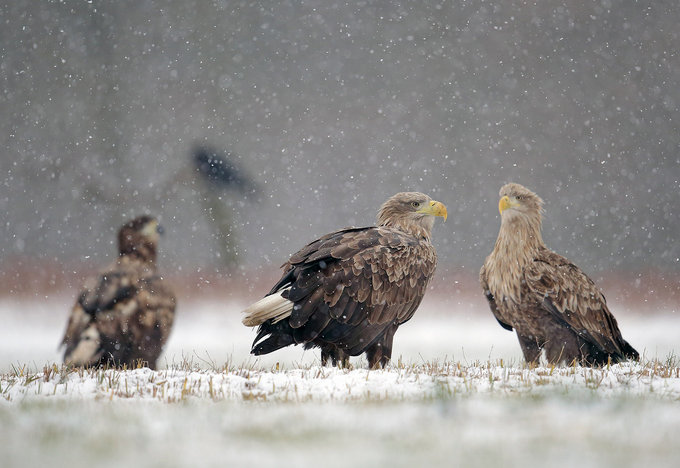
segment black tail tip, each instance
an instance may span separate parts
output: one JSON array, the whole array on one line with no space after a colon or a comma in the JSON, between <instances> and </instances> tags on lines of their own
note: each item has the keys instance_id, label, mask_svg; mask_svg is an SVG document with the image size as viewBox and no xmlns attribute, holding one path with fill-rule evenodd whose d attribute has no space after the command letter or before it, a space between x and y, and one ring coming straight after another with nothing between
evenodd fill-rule
<instances>
[{"instance_id":1,"label":"black tail tip","mask_svg":"<svg viewBox=\"0 0 680 468\"><path fill-rule=\"evenodd\" d=\"M639 361L639 353L626 341L624 341L623 352L623 353L627 359L632 360Z\"/></svg>"},{"instance_id":2,"label":"black tail tip","mask_svg":"<svg viewBox=\"0 0 680 468\"><path fill-rule=\"evenodd\" d=\"M270 353L287 346L294 344L294 340L292 336L283 334L273 334L266 339L258 343L254 343L250 353L256 356Z\"/></svg>"}]
</instances>

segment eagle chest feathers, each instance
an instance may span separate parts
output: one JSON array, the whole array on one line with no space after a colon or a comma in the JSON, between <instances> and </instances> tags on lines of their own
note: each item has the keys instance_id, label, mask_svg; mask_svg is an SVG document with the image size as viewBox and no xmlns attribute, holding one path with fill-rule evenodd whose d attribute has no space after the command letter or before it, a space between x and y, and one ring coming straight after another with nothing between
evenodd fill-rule
<instances>
[{"instance_id":1,"label":"eagle chest feathers","mask_svg":"<svg viewBox=\"0 0 680 468\"><path fill-rule=\"evenodd\" d=\"M519 251L515 250L513 255L509 255L510 250L502 249L495 249L488 258L485 265L489 290L499 304L503 304L509 307L521 303L526 287L524 279L524 270L529 263L533 261L533 252L520 251L520 255L515 254Z\"/></svg>"}]
</instances>

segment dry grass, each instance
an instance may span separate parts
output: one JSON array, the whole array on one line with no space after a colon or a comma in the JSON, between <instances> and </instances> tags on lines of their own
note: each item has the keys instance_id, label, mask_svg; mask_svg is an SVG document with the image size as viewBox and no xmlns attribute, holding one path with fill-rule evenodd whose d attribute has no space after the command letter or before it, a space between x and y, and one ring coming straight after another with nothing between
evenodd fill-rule
<instances>
[{"instance_id":1,"label":"dry grass","mask_svg":"<svg viewBox=\"0 0 680 468\"><path fill-rule=\"evenodd\" d=\"M147 368L127 369L70 368L65 366L47 365L41 370L30 370L28 365L13 365L12 371L0 376L0 398L6 402L54 398L108 400L136 399L176 404L191 399L217 401L265 401L288 402L323 401L424 401L482 394L496 396L544 396L548 394L593 394L604 396L652 397L674 400L680 399L680 363L674 355L664 360L649 360L639 363L626 363L599 368L569 367L530 367L501 361L466 364L459 362L436 361L417 364L396 363L384 370L370 370L363 368L338 369L313 365L284 369L277 365L270 369L259 368L254 365L215 364L185 360L164 370L152 371Z\"/></svg>"}]
</instances>

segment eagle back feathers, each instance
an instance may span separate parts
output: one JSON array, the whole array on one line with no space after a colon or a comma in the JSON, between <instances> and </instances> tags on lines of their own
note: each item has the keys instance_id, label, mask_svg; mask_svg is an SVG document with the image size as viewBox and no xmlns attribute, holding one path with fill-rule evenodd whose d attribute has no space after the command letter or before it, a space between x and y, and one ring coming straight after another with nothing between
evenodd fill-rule
<instances>
[{"instance_id":1,"label":"eagle back feathers","mask_svg":"<svg viewBox=\"0 0 680 468\"><path fill-rule=\"evenodd\" d=\"M368 311L368 324L378 324L394 321L401 323L409 319L413 311L409 305L420 301L425 292L429 280L436 266L436 256L433 246L428 242L389 228L372 227L343 230L330 234L310 244L294 255L284 267L286 273L294 271L295 282L285 296L300 307L294 307L291 317L292 326L302 326L322 302L327 306L330 317L342 323L352 323L359 319Z\"/></svg>"},{"instance_id":2,"label":"eagle back feathers","mask_svg":"<svg viewBox=\"0 0 680 468\"><path fill-rule=\"evenodd\" d=\"M134 359L146 360L152 368L168 337L173 323L176 299L173 293L163 282L162 278L157 274L153 263L141 261L137 255L125 255L120 257L108 268L98 275L87 280L85 286L73 308L62 344L66 345L64 356L66 361L78 365L95 365L100 358L105 359L110 358L113 362L131 364ZM90 353L83 353L79 347L92 346L86 342L93 336L97 336L100 345Z\"/></svg>"}]
</instances>

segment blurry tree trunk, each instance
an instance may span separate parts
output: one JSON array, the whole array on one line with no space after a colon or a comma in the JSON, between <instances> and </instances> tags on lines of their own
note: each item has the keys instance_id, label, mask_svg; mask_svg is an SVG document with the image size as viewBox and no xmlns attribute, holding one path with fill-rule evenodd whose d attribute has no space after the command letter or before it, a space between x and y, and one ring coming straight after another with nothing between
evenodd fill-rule
<instances>
[{"instance_id":1,"label":"blurry tree trunk","mask_svg":"<svg viewBox=\"0 0 680 468\"><path fill-rule=\"evenodd\" d=\"M232 227L233 225L231 209L225 203L223 192L212 190L209 184L202 180L198 180L196 186L200 191L199 197L203 211L208 221L212 228L211 230L216 239L220 263L226 267L232 268L238 265L237 245L237 241Z\"/></svg>"}]
</instances>

